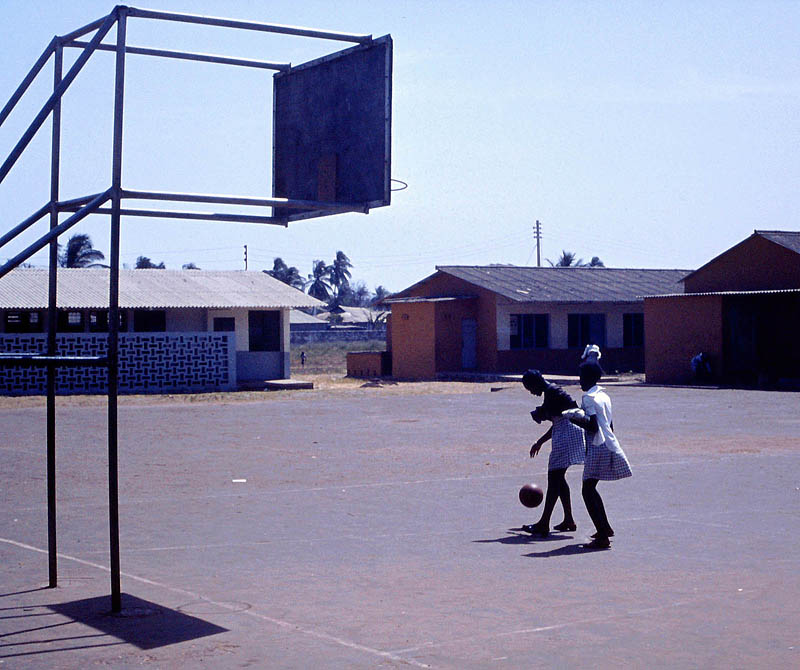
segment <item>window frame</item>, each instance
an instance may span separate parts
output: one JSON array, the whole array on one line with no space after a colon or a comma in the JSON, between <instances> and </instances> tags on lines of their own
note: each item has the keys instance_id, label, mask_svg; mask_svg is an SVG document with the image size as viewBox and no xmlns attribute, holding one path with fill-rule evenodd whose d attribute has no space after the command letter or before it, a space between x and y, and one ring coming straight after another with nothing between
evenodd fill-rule
<instances>
[{"instance_id":1,"label":"window frame","mask_svg":"<svg viewBox=\"0 0 800 670\"><path fill-rule=\"evenodd\" d=\"M550 349L550 315L546 313L516 313L509 315L509 326L510 332L509 349L514 350Z\"/></svg>"},{"instance_id":2,"label":"window frame","mask_svg":"<svg viewBox=\"0 0 800 670\"><path fill-rule=\"evenodd\" d=\"M644 312L636 312L634 313L623 313L623 347L644 347L645 335Z\"/></svg>"},{"instance_id":3,"label":"window frame","mask_svg":"<svg viewBox=\"0 0 800 670\"><path fill-rule=\"evenodd\" d=\"M602 349L606 346L607 338L607 323L606 314L601 312L593 312L589 313L572 313L568 314L568 347L576 349L585 347L588 344L594 344Z\"/></svg>"}]
</instances>

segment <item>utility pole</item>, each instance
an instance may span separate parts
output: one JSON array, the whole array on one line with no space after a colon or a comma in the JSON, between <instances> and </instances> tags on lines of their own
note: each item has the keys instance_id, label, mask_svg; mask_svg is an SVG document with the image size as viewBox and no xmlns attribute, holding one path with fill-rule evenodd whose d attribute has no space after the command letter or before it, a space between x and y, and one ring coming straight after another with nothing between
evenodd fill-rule
<instances>
[{"instance_id":1,"label":"utility pole","mask_svg":"<svg viewBox=\"0 0 800 670\"><path fill-rule=\"evenodd\" d=\"M244 268L246 272L248 268L248 262L247 245L244 245Z\"/></svg>"},{"instance_id":2,"label":"utility pole","mask_svg":"<svg viewBox=\"0 0 800 670\"><path fill-rule=\"evenodd\" d=\"M534 228L534 236L536 244L537 260L537 267L541 267L541 224L539 220L536 220Z\"/></svg>"}]
</instances>

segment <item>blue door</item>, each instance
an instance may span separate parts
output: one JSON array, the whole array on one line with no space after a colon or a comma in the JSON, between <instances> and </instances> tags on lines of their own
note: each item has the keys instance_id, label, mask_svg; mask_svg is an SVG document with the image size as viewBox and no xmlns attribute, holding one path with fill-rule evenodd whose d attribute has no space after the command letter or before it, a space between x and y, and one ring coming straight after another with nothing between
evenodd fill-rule
<instances>
[{"instance_id":1,"label":"blue door","mask_svg":"<svg viewBox=\"0 0 800 670\"><path fill-rule=\"evenodd\" d=\"M461 327L462 335L462 369L467 370L474 370L477 366L477 324L475 319L462 319Z\"/></svg>"}]
</instances>

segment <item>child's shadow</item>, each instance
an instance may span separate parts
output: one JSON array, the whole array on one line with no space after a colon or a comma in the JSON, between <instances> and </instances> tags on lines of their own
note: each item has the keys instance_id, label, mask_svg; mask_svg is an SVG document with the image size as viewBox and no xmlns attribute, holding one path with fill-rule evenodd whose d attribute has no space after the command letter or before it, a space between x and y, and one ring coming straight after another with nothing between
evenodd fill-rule
<instances>
[{"instance_id":1,"label":"child's shadow","mask_svg":"<svg viewBox=\"0 0 800 670\"><path fill-rule=\"evenodd\" d=\"M534 558L547 558L559 556L563 556L592 553L596 551L604 551L608 549L586 547L588 545L581 543L563 546L549 551L539 552L535 552L524 554L524 556Z\"/></svg>"},{"instance_id":2,"label":"child's shadow","mask_svg":"<svg viewBox=\"0 0 800 670\"><path fill-rule=\"evenodd\" d=\"M532 542L547 542L564 540L569 537L562 534L552 533L547 536L542 536L532 535L523 531L521 528L510 528L509 531L511 534L500 538L480 540L473 540L474 543L498 543L514 545L523 544L528 544Z\"/></svg>"}]
</instances>

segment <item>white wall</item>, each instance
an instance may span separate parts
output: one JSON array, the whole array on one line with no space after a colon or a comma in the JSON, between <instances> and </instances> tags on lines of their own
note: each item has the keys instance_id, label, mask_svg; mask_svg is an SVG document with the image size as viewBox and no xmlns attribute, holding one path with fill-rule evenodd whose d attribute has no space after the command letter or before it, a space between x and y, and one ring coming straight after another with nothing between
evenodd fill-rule
<instances>
[{"instance_id":1,"label":"white wall","mask_svg":"<svg viewBox=\"0 0 800 670\"><path fill-rule=\"evenodd\" d=\"M623 344L623 313L644 313L644 302L628 303L584 303L580 304L524 303L497 303L497 313L498 350L510 350L510 314L549 314L549 340L551 349L568 349L568 314L580 314L601 313L606 315L606 346L610 348L621 348Z\"/></svg>"},{"instance_id":2,"label":"white wall","mask_svg":"<svg viewBox=\"0 0 800 670\"><path fill-rule=\"evenodd\" d=\"M245 308L236 308L234 309L209 309L207 313L207 319L206 330L213 331L213 322L215 317L235 317L236 351L249 351L249 323L248 318L249 310Z\"/></svg>"},{"instance_id":3,"label":"white wall","mask_svg":"<svg viewBox=\"0 0 800 670\"><path fill-rule=\"evenodd\" d=\"M215 317L231 317L235 318L236 337L236 351L249 351L249 309L245 308L236 308L234 309L209 309L207 313L206 325L202 330L213 331L213 322ZM281 346L281 351L288 352L290 349L290 308L285 308L280 310L280 322L281 334L280 338Z\"/></svg>"},{"instance_id":4,"label":"white wall","mask_svg":"<svg viewBox=\"0 0 800 670\"><path fill-rule=\"evenodd\" d=\"M166 309L166 332L205 332L210 330L207 326L206 310L198 308L189 308L185 309Z\"/></svg>"}]
</instances>

